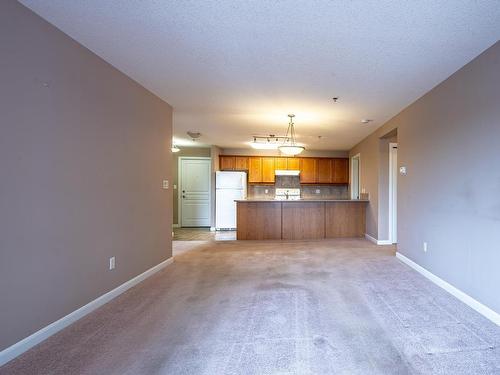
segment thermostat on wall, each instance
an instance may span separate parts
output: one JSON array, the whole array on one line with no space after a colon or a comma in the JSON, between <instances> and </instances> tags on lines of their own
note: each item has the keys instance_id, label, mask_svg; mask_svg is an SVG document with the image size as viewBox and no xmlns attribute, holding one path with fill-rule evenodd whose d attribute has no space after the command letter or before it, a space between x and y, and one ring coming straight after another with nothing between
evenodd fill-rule
<instances>
[{"instance_id":1,"label":"thermostat on wall","mask_svg":"<svg viewBox=\"0 0 500 375\"><path fill-rule=\"evenodd\" d=\"M404 175L403 176L407 175L407 167L405 166L401 166L399 169L399 170L400 175Z\"/></svg>"}]
</instances>

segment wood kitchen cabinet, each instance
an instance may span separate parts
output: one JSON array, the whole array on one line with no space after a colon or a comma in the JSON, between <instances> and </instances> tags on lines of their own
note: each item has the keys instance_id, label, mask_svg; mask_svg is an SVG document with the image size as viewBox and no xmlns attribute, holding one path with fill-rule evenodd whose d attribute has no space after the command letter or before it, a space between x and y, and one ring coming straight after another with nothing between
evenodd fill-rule
<instances>
[{"instance_id":1,"label":"wood kitchen cabinet","mask_svg":"<svg viewBox=\"0 0 500 375\"><path fill-rule=\"evenodd\" d=\"M278 157L276 158L275 159L275 169L278 170L287 170L287 158L283 157Z\"/></svg>"},{"instance_id":2,"label":"wood kitchen cabinet","mask_svg":"<svg viewBox=\"0 0 500 375\"><path fill-rule=\"evenodd\" d=\"M292 204L282 204L282 216L285 220L282 219L282 239L287 240L322 239L320 238L325 238L325 207L324 202L295 202Z\"/></svg>"},{"instance_id":3,"label":"wood kitchen cabinet","mask_svg":"<svg viewBox=\"0 0 500 375\"><path fill-rule=\"evenodd\" d=\"M325 200L307 201L309 200L293 201L240 200L236 202L237 208L237 240L254 240L273 239L296 240L353 237L364 237L365 229L365 218L367 201L358 201L341 200L337 201Z\"/></svg>"},{"instance_id":4,"label":"wood kitchen cabinet","mask_svg":"<svg viewBox=\"0 0 500 375\"><path fill-rule=\"evenodd\" d=\"M260 157L249 157L248 160L248 182L251 183L258 183L262 182L262 158Z\"/></svg>"},{"instance_id":5,"label":"wood kitchen cabinet","mask_svg":"<svg viewBox=\"0 0 500 375\"><path fill-rule=\"evenodd\" d=\"M290 157L288 158L287 159L287 170L300 170L300 158Z\"/></svg>"},{"instance_id":6,"label":"wood kitchen cabinet","mask_svg":"<svg viewBox=\"0 0 500 375\"><path fill-rule=\"evenodd\" d=\"M300 170L300 180L302 184L349 184L349 158L324 158L302 157L242 156L220 155L220 169L225 170L248 171L248 182L256 184L261 183L267 184L275 182L275 170Z\"/></svg>"},{"instance_id":7,"label":"wood kitchen cabinet","mask_svg":"<svg viewBox=\"0 0 500 375\"><path fill-rule=\"evenodd\" d=\"M318 183L332 183L333 181L333 166L334 162L332 159L326 158L320 158L322 159L318 159L318 177L317 179Z\"/></svg>"},{"instance_id":8,"label":"wood kitchen cabinet","mask_svg":"<svg viewBox=\"0 0 500 375\"><path fill-rule=\"evenodd\" d=\"M336 158L338 159L333 159L333 177L332 182L338 184L348 184L349 182L349 159L345 158Z\"/></svg>"},{"instance_id":9,"label":"wood kitchen cabinet","mask_svg":"<svg viewBox=\"0 0 500 375\"><path fill-rule=\"evenodd\" d=\"M261 182L264 183L274 183L275 181L275 158L273 157L262 157L262 178Z\"/></svg>"},{"instance_id":10,"label":"wood kitchen cabinet","mask_svg":"<svg viewBox=\"0 0 500 375\"><path fill-rule=\"evenodd\" d=\"M237 202L237 240L266 240L270 239L277 240L281 239L282 235L281 223L282 221L282 205L278 202Z\"/></svg>"},{"instance_id":11,"label":"wood kitchen cabinet","mask_svg":"<svg viewBox=\"0 0 500 375\"><path fill-rule=\"evenodd\" d=\"M233 156L219 155L219 164L220 170L225 171L231 170L244 171L248 170L248 157L244 156Z\"/></svg>"},{"instance_id":12,"label":"wood kitchen cabinet","mask_svg":"<svg viewBox=\"0 0 500 375\"><path fill-rule=\"evenodd\" d=\"M248 157L244 156L235 156L235 167L234 169L238 171L247 171L249 167L248 164Z\"/></svg>"},{"instance_id":13,"label":"wood kitchen cabinet","mask_svg":"<svg viewBox=\"0 0 500 375\"><path fill-rule=\"evenodd\" d=\"M317 158L300 158L300 183L317 183Z\"/></svg>"},{"instance_id":14,"label":"wood kitchen cabinet","mask_svg":"<svg viewBox=\"0 0 500 375\"><path fill-rule=\"evenodd\" d=\"M235 168L235 156L225 156L221 155L219 158L219 164L220 170L224 171L229 170L234 170Z\"/></svg>"},{"instance_id":15,"label":"wood kitchen cabinet","mask_svg":"<svg viewBox=\"0 0 500 375\"><path fill-rule=\"evenodd\" d=\"M366 204L359 202L325 202L325 237L328 238L351 237L364 237L366 222Z\"/></svg>"}]
</instances>

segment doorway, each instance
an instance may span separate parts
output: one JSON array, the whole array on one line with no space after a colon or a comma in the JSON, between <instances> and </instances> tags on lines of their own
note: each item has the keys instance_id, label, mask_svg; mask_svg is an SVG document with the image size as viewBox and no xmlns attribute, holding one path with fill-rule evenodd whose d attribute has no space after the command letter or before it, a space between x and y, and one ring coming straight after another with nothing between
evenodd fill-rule
<instances>
[{"instance_id":1,"label":"doorway","mask_svg":"<svg viewBox=\"0 0 500 375\"><path fill-rule=\"evenodd\" d=\"M397 243L397 188L398 166L397 162L398 144L396 143L389 143L389 239L393 244Z\"/></svg>"},{"instance_id":2,"label":"doorway","mask_svg":"<svg viewBox=\"0 0 500 375\"><path fill-rule=\"evenodd\" d=\"M357 154L351 158L351 199L360 199L360 154Z\"/></svg>"},{"instance_id":3,"label":"doorway","mask_svg":"<svg viewBox=\"0 0 500 375\"><path fill-rule=\"evenodd\" d=\"M182 227L210 227L211 211L211 158L203 157L179 157L179 174L178 178L179 184L178 207L179 222Z\"/></svg>"}]
</instances>

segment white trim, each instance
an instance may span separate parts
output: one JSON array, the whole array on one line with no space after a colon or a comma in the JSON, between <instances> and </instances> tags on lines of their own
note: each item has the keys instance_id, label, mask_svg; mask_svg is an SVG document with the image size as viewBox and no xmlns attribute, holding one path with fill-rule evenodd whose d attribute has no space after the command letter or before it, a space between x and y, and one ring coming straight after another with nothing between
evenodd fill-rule
<instances>
[{"instance_id":1,"label":"white trim","mask_svg":"<svg viewBox=\"0 0 500 375\"><path fill-rule=\"evenodd\" d=\"M359 199L361 196L361 154L359 153L350 158L350 182L351 190L350 188L351 199ZM352 160L355 158L359 159L358 160L358 197L354 197L353 195L352 186L353 166Z\"/></svg>"},{"instance_id":2,"label":"white trim","mask_svg":"<svg viewBox=\"0 0 500 375\"><path fill-rule=\"evenodd\" d=\"M398 143L391 142L389 145L389 190L388 201L389 205L388 216L388 239L393 243L397 243L397 157L397 153ZM395 155L394 153L393 149L396 149ZM396 232L394 230L396 226Z\"/></svg>"},{"instance_id":3,"label":"white trim","mask_svg":"<svg viewBox=\"0 0 500 375\"><path fill-rule=\"evenodd\" d=\"M402 262L409 266L446 291L479 313L499 326L500 326L500 314L491 309L468 295L442 279L432 273L408 258L397 251L395 256Z\"/></svg>"},{"instance_id":4,"label":"white trim","mask_svg":"<svg viewBox=\"0 0 500 375\"><path fill-rule=\"evenodd\" d=\"M365 238L367 239L373 243L377 245L392 245L392 242L389 240L378 240L366 233L365 234Z\"/></svg>"},{"instance_id":5,"label":"white trim","mask_svg":"<svg viewBox=\"0 0 500 375\"><path fill-rule=\"evenodd\" d=\"M54 322L16 343L0 352L0 367L56 333L103 305L110 301L116 297L173 262L173 257L171 257L142 273L92 301Z\"/></svg>"},{"instance_id":6,"label":"white trim","mask_svg":"<svg viewBox=\"0 0 500 375\"><path fill-rule=\"evenodd\" d=\"M181 194L182 188L182 160L188 160L192 159L203 160L210 160L210 168L209 189L210 193L209 194L209 208L210 216L212 213L212 201L213 197L212 186L212 172L213 174L212 167L213 161L212 157L198 157L182 156L178 158L178 187L179 187L177 195L178 195L178 219L177 219L179 227L182 227L182 203L181 199L182 193Z\"/></svg>"},{"instance_id":7,"label":"white trim","mask_svg":"<svg viewBox=\"0 0 500 375\"><path fill-rule=\"evenodd\" d=\"M365 238L369 240L371 242L375 244L377 244L377 240L373 237L366 233L365 234Z\"/></svg>"},{"instance_id":8,"label":"white trim","mask_svg":"<svg viewBox=\"0 0 500 375\"><path fill-rule=\"evenodd\" d=\"M214 227L210 227L210 231L213 232L217 231L216 230L216 228Z\"/></svg>"},{"instance_id":9,"label":"white trim","mask_svg":"<svg viewBox=\"0 0 500 375\"><path fill-rule=\"evenodd\" d=\"M172 227L174 228L178 228L181 226L178 224L173 224Z\"/></svg>"}]
</instances>

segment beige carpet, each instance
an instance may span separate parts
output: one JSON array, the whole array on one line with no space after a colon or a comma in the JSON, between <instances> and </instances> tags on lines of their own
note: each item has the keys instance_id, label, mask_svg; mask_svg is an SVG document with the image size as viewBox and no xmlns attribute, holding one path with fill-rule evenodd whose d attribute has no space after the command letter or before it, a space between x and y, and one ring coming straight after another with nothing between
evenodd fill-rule
<instances>
[{"instance_id":1,"label":"beige carpet","mask_svg":"<svg viewBox=\"0 0 500 375\"><path fill-rule=\"evenodd\" d=\"M363 240L331 240L314 242L177 242L175 263L0 369L1 374L305 374L500 374L500 329L397 260L393 248L375 246Z\"/></svg>"}]
</instances>

